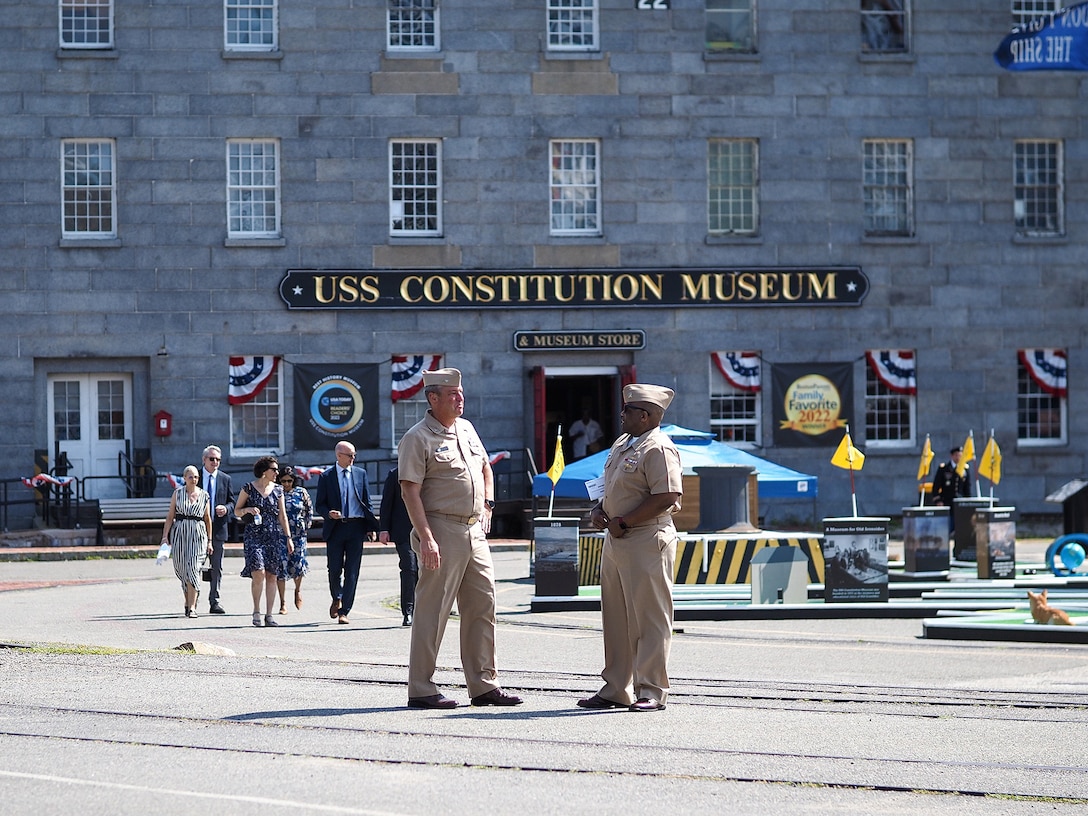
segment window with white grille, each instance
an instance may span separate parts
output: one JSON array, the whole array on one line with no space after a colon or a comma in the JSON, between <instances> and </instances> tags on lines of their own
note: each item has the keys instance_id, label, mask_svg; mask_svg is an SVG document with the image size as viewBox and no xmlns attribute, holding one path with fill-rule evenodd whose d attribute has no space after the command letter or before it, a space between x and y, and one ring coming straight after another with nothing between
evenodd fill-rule
<instances>
[{"instance_id":1,"label":"window with white grille","mask_svg":"<svg viewBox=\"0 0 1088 816\"><path fill-rule=\"evenodd\" d=\"M391 50L434 51L439 49L439 39L438 0L388 0L387 15L387 47Z\"/></svg>"},{"instance_id":2,"label":"window with white grille","mask_svg":"<svg viewBox=\"0 0 1088 816\"><path fill-rule=\"evenodd\" d=\"M1067 440L1067 357L1064 349L1035 348L1018 351L1017 390L1017 432L1019 444L1043 446L1065 444Z\"/></svg>"},{"instance_id":3,"label":"window with white grille","mask_svg":"<svg viewBox=\"0 0 1088 816\"><path fill-rule=\"evenodd\" d=\"M227 142L227 204L228 238L271 238L280 236L278 141L239 139Z\"/></svg>"},{"instance_id":4,"label":"window with white grille","mask_svg":"<svg viewBox=\"0 0 1088 816\"><path fill-rule=\"evenodd\" d=\"M439 236L442 232L441 183L441 142L437 140L395 140L390 143L390 233L395 236L413 235L422 236Z\"/></svg>"},{"instance_id":5,"label":"window with white grille","mask_svg":"<svg viewBox=\"0 0 1088 816\"><path fill-rule=\"evenodd\" d=\"M866 352L865 405L865 441L871 447L907 447L914 444L914 435L916 404L916 389L915 356L913 350L871 350Z\"/></svg>"},{"instance_id":6,"label":"window with white grille","mask_svg":"<svg viewBox=\"0 0 1088 816\"><path fill-rule=\"evenodd\" d=\"M1064 233L1063 192L1063 164L1061 142L1049 140L1023 140L1015 142L1014 190L1014 207L1015 229L1018 234L1028 236L1055 236Z\"/></svg>"},{"instance_id":7,"label":"window with white grille","mask_svg":"<svg viewBox=\"0 0 1088 816\"><path fill-rule=\"evenodd\" d=\"M865 140L863 144L863 187L864 231L867 236L909 236L913 234L912 142L908 140Z\"/></svg>"},{"instance_id":8,"label":"window with white grille","mask_svg":"<svg viewBox=\"0 0 1088 816\"><path fill-rule=\"evenodd\" d=\"M1063 0L1012 0L1011 5L1012 21L1014 26L1020 26L1028 23L1037 18L1050 15L1063 9Z\"/></svg>"},{"instance_id":9,"label":"window with white grille","mask_svg":"<svg viewBox=\"0 0 1088 816\"><path fill-rule=\"evenodd\" d=\"M705 12L706 20L706 51L714 52L755 53L755 41L756 15L755 0L706 0Z\"/></svg>"},{"instance_id":10,"label":"window with white grille","mask_svg":"<svg viewBox=\"0 0 1088 816\"><path fill-rule=\"evenodd\" d=\"M708 213L709 231L711 235L753 235L758 233L758 142L751 139L711 139L708 148Z\"/></svg>"},{"instance_id":11,"label":"window with white grille","mask_svg":"<svg viewBox=\"0 0 1088 816\"><path fill-rule=\"evenodd\" d=\"M550 234L555 235L599 235L601 230L600 207L599 149L601 144L596 140L553 140L550 144Z\"/></svg>"},{"instance_id":12,"label":"window with white grille","mask_svg":"<svg viewBox=\"0 0 1088 816\"><path fill-rule=\"evenodd\" d=\"M278 48L278 7L277 0L224 0L224 30L226 50L273 51Z\"/></svg>"},{"instance_id":13,"label":"window with white grille","mask_svg":"<svg viewBox=\"0 0 1088 816\"><path fill-rule=\"evenodd\" d=\"M761 425L762 421L760 400L761 378L759 355L755 352L735 351L711 352L710 359L710 429L717 439L744 448L758 447L761 443Z\"/></svg>"},{"instance_id":14,"label":"window with white grille","mask_svg":"<svg viewBox=\"0 0 1088 816\"><path fill-rule=\"evenodd\" d=\"M264 386L247 402L230 405L231 453L239 456L275 454L284 450L282 431L283 425L283 412L281 382L282 365L277 365ZM268 361L274 358L266 357Z\"/></svg>"},{"instance_id":15,"label":"window with white grille","mask_svg":"<svg viewBox=\"0 0 1088 816\"><path fill-rule=\"evenodd\" d=\"M113 47L113 0L59 0L59 29L60 47L67 49L108 49Z\"/></svg>"},{"instance_id":16,"label":"window with white grille","mask_svg":"<svg viewBox=\"0 0 1088 816\"><path fill-rule=\"evenodd\" d=\"M63 140L62 145L62 235L66 238L113 238L117 235L115 206L116 196L115 147L113 140Z\"/></svg>"},{"instance_id":17,"label":"window with white grille","mask_svg":"<svg viewBox=\"0 0 1088 816\"><path fill-rule=\"evenodd\" d=\"M547 0L547 42L549 50L560 51L588 51L598 49L598 7L597 0Z\"/></svg>"}]
</instances>

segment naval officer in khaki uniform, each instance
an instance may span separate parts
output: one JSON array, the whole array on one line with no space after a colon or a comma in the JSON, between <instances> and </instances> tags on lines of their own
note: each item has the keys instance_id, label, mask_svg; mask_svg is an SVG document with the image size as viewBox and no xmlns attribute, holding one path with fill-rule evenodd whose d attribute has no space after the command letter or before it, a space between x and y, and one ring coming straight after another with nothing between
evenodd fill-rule
<instances>
[{"instance_id":1,"label":"naval officer in khaki uniform","mask_svg":"<svg viewBox=\"0 0 1088 816\"><path fill-rule=\"evenodd\" d=\"M522 698L502 692L496 679L494 570L486 534L490 529L494 489L489 457L471 422L463 419L464 397L459 370L448 368L423 373L424 391L429 407L426 416L403 436L398 447L398 468L402 497L413 526L411 542L420 566L412 625L409 670L408 706L412 708L456 708L457 702L441 694L433 680L438 654L453 605L457 600L460 619L461 658L472 706L509 706L521 704Z\"/></svg>"},{"instance_id":2,"label":"naval officer in khaki uniform","mask_svg":"<svg viewBox=\"0 0 1088 816\"><path fill-rule=\"evenodd\" d=\"M675 393L670 389L655 385L631 384L623 388L624 404L621 417L621 434L612 446L604 467L604 499L591 511L590 520L595 528L606 531L601 567L602 620L605 660L602 676L605 685L593 696L577 701L581 708L598 709L625 707L638 712L664 710L669 689L667 665L671 641L673 617L672 587L677 533L671 516L680 509L682 478L679 454L671 439L659 429L662 418Z\"/></svg>"}]
</instances>

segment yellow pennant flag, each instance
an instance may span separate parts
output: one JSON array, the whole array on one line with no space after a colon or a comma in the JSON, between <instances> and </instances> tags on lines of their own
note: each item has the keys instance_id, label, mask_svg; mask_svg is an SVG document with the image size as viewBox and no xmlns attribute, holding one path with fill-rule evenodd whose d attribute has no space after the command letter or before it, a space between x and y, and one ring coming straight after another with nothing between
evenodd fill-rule
<instances>
[{"instance_id":1,"label":"yellow pennant flag","mask_svg":"<svg viewBox=\"0 0 1088 816\"><path fill-rule=\"evenodd\" d=\"M554 488L561 476L565 467L565 461L562 446L562 437L560 432L557 437L555 452L553 462L547 473L548 476L552 482Z\"/></svg>"},{"instance_id":2,"label":"yellow pennant flag","mask_svg":"<svg viewBox=\"0 0 1088 816\"><path fill-rule=\"evenodd\" d=\"M847 431L831 459L831 463L836 466L845 469L855 471L861 471L865 457L857 448L853 446L849 433Z\"/></svg>"},{"instance_id":3,"label":"yellow pennant flag","mask_svg":"<svg viewBox=\"0 0 1088 816\"><path fill-rule=\"evenodd\" d=\"M990 481L995 485L999 483L1001 478L1001 466L1002 456L999 448L993 436L991 436L983 452L979 463L978 470L979 474Z\"/></svg>"},{"instance_id":4,"label":"yellow pennant flag","mask_svg":"<svg viewBox=\"0 0 1088 816\"><path fill-rule=\"evenodd\" d=\"M968 465L975 457L975 452L973 438L973 432L969 432L969 435L963 446L962 453L959 462L956 467L956 472L960 477L964 477Z\"/></svg>"},{"instance_id":5,"label":"yellow pennant flag","mask_svg":"<svg viewBox=\"0 0 1088 816\"><path fill-rule=\"evenodd\" d=\"M920 481L924 479L928 476L934 455L931 444L928 433L921 456L916 480Z\"/></svg>"}]
</instances>

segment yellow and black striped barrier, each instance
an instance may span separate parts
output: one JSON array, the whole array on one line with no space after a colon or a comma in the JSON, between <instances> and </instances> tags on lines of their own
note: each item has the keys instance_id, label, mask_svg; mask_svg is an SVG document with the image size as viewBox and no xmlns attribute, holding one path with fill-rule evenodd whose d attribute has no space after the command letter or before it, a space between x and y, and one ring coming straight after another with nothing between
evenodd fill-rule
<instances>
[{"instance_id":1,"label":"yellow and black striped barrier","mask_svg":"<svg viewBox=\"0 0 1088 816\"><path fill-rule=\"evenodd\" d=\"M708 584L745 584L751 582L751 560L758 551L769 546L796 546L808 557L808 577L810 583L824 583L824 566L820 536L792 536L776 533L733 535L717 533L705 536L697 535L681 535L678 542L674 570L674 583L691 585ZM600 584L600 567L604 535L591 533L579 535L579 586L591 586Z\"/></svg>"}]
</instances>

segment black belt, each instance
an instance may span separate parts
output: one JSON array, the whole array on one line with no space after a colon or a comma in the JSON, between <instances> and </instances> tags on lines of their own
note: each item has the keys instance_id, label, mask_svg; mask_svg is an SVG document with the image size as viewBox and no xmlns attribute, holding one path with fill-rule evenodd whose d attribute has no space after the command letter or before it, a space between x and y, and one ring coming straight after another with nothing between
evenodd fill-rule
<instances>
[{"instance_id":1,"label":"black belt","mask_svg":"<svg viewBox=\"0 0 1088 816\"><path fill-rule=\"evenodd\" d=\"M175 514L175 520L184 520L203 521L205 517L201 516L197 516L181 514Z\"/></svg>"}]
</instances>

